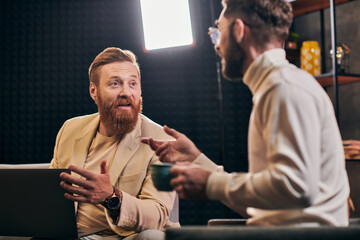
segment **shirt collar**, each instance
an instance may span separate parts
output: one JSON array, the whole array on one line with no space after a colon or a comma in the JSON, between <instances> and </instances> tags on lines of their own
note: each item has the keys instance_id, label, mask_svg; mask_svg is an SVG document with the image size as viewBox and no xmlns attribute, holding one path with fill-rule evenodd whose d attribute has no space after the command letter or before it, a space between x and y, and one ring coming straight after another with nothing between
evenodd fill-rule
<instances>
[{"instance_id":1,"label":"shirt collar","mask_svg":"<svg viewBox=\"0 0 360 240\"><path fill-rule=\"evenodd\" d=\"M254 96L262 84L265 78L272 69L273 67L284 64L287 64L286 55L284 50L279 48L275 48L277 49L272 49L265 52L257 57L250 65L246 71L243 78L243 82L248 86Z\"/></svg>"}]
</instances>

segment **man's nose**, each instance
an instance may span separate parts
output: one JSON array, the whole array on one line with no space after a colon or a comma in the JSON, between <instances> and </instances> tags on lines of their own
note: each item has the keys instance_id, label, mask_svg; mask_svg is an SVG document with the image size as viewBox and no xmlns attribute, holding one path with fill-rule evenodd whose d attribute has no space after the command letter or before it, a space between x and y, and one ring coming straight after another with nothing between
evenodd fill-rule
<instances>
[{"instance_id":1,"label":"man's nose","mask_svg":"<svg viewBox=\"0 0 360 240\"><path fill-rule=\"evenodd\" d=\"M130 90L129 86L128 86L125 84L124 83L120 89L119 96L122 97L130 97L131 93L130 95Z\"/></svg>"},{"instance_id":2,"label":"man's nose","mask_svg":"<svg viewBox=\"0 0 360 240\"><path fill-rule=\"evenodd\" d=\"M215 50L218 55L219 55L219 52L220 48L219 44L215 44L214 47Z\"/></svg>"}]
</instances>

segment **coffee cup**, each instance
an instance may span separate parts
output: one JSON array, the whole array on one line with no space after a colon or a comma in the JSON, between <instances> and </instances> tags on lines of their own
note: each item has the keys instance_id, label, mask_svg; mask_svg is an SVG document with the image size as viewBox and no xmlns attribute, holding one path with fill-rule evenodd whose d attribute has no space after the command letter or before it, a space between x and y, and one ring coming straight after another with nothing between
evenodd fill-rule
<instances>
[{"instance_id":1,"label":"coffee cup","mask_svg":"<svg viewBox=\"0 0 360 240\"><path fill-rule=\"evenodd\" d=\"M170 184L170 180L174 176L170 174L170 168L175 164L169 163L155 163L157 164L152 164L150 165L151 171L151 175L154 186L160 191L172 191L173 187Z\"/></svg>"}]
</instances>

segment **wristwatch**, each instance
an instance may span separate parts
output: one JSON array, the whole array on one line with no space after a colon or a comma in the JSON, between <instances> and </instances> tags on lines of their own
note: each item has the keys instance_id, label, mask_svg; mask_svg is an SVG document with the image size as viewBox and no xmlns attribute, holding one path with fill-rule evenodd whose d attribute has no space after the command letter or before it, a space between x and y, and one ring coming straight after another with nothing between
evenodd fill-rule
<instances>
[{"instance_id":1,"label":"wristwatch","mask_svg":"<svg viewBox=\"0 0 360 240\"><path fill-rule=\"evenodd\" d=\"M111 215L114 215L119 213L122 201L122 194L119 190L114 187L113 188L113 193L109 196L107 197L103 203L101 203L106 209L110 211Z\"/></svg>"}]
</instances>

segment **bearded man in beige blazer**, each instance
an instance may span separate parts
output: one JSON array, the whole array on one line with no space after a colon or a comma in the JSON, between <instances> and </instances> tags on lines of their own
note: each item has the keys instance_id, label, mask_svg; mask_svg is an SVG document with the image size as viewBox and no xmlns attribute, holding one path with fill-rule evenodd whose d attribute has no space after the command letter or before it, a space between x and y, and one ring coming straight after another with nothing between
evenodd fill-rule
<instances>
[{"instance_id":1,"label":"bearded man in beige blazer","mask_svg":"<svg viewBox=\"0 0 360 240\"><path fill-rule=\"evenodd\" d=\"M53 158L51 162L51 168L67 168L72 172L71 175L63 172L60 176L63 180L60 185L67 191L65 198L75 201L78 227L87 227L92 228L101 227L108 228L111 235L115 235L117 239L147 239L157 239L164 238L164 234L161 230L168 226L179 225L168 220L175 198L175 192L159 192L152 183L149 165L159 161L155 154L145 145L140 142L141 138L153 136L159 139L167 140L171 138L163 132L162 127L141 114L142 104L140 77L140 70L134 54L130 51L117 48L107 48L95 58L89 69L90 84L89 89L92 98L98 106L98 113L90 115L77 117L66 121L57 135Z\"/></svg>"}]
</instances>

